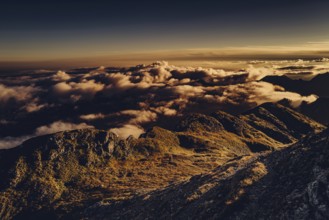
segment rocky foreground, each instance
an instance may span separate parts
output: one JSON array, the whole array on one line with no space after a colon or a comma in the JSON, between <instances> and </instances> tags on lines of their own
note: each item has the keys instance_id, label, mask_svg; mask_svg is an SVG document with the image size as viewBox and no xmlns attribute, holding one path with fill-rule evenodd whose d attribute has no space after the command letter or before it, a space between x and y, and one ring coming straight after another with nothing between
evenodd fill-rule
<instances>
[{"instance_id":1,"label":"rocky foreground","mask_svg":"<svg viewBox=\"0 0 329 220\"><path fill-rule=\"evenodd\" d=\"M329 219L329 213L329 129L319 134L309 136L292 146L277 152L243 156L232 160L206 174L195 176L185 182L171 185L163 190L159 190L127 200L116 202L100 202L88 208L84 213L86 219L167 219L171 218L176 219Z\"/></svg>"},{"instance_id":2,"label":"rocky foreground","mask_svg":"<svg viewBox=\"0 0 329 220\"><path fill-rule=\"evenodd\" d=\"M93 129L69 131L34 138L13 149L0 151L0 219L182 219L329 219L328 158L329 133L326 127L301 114L281 105L265 104L235 117L224 112L216 112L210 116L198 114L189 115L180 122L176 130L170 131L156 126L137 139L130 137L126 140L120 140L114 133Z\"/></svg>"}]
</instances>

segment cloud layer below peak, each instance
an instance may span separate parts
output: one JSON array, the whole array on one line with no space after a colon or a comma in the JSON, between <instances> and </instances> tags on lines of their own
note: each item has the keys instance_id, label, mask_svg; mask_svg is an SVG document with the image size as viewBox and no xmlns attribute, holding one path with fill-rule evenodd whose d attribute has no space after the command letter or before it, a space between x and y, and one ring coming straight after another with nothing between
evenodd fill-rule
<instances>
[{"instance_id":1,"label":"cloud layer below peak","mask_svg":"<svg viewBox=\"0 0 329 220\"><path fill-rule=\"evenodd\" d=\"M260 81L263 77L271 75L285 75L298 77L313 76L326 72L329 65L328 59L315 62L298 60L296 61L277 61L269 63L260 61L246 62L240 70L231 71L220 69L196 67L179 67L170 65L166 62L158 62L148 65L140 65L128 68L101 68L60 71L56 72L45 72L34 74L20 74L16 76L8 76L0 78L0 111L1 115L0 122L0 148L8 148L16 146L28 137L56 132L63 130L92 127L110 130L122 137L133 135L137 138L147 127L157 124L168 126L170 121L174 125L174 119L188 113L193 112L209 113L218 110L225 110L233 113L249 109L265 102L277 102L283 99L288 99L293 107L297 107L303 102L312 103L318 98L312 94L305 96L293 92L287 91L282 87L266 82Z\"/></svg>"}]
</instances>

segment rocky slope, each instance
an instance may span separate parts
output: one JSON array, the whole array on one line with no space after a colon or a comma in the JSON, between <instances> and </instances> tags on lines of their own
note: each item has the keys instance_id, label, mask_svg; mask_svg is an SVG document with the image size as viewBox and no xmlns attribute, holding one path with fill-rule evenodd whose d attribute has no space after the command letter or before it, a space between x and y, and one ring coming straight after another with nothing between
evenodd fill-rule
<instances>
[{"instance_id":1,"label":"rocky slope","mask_svg":"<svg viewBox=\"0 0 329 220\"><path fill-rule=\"evenodd\" d=\"M284 143L290 143L300 138L304 135L315 131L319 131L324 128L322 125L309 118L302 114L282 105L270 103L266 103L242 114L240 117L245 121L257 129L262 131L269 136L274 138L274 139Z\"/></svg>"},{"instance_id":2,"label":"rocky slope","mask_svg":"<svg viewBox=\"0 0 329 220\"><path fill-rule=\"evenodd\" d=\"M180 190L187 186L186 190L193 189L186 201L198 201L202 204L201 195L213 185L212 181L229 182L226 178L233 177L238 169L246 179L246 183L229 184L221 190L232 197L230 201L234 203L240 192L233 190L238 190L241 184L251 185L263 177L265 162L261 161L259 155L278 154L275 150L284 149L278 152L286 152L285 148L308 134L323 131L324 126L282 105L265 104L236 117L221 111L210 116L198 114L189 115L182 120L174 132L158 127L154 127L137 139L130 137L126 140L120 140L114 133L93 129L69 131L34 138L13 149L0 151L0 175L2 180L0 184L0 219L38 219L51 218L55 219L66 218L70 219L89 218L118 218L125 217L144 218L148 216L156 218L160 217L167 218L172 214L183 218L188 213L189 203L183 203ZM167 205L175 202L171 200L181 201L175 208L186 210L186 214L178 215L178 210L169 213ZM149 209L162 211L158 213L147 212L135 213L144 203ZM210 183L199 187L200 192L190 187L189 184L197 186L202 180ZM155 200L161 202L163 197L168 203L154 205ZM214 199L214 204L224 201ZM204 176L197 176L203 173L209 173ZM103 201L104 205L94 203ZM130 207L128 211L123 207ZM250 167L256 168L250 171ZM197 210L191 206L191 210Z\"/></svg>"},{"instance_id":3,"label":"rocky slope","mask_svg":"<svg viewBox=\"0 0 329 220\"><path fill-rule=\"evenodd\" d=\"M120 202L106 202L98 203L86 209L84 214L86 219L119 219L123 217L127 219L232 219L329 219L329 181L329 165L328 161L329 153L329 129L319 134L311 135L285 149L271 153L264 153L252 156L245 156L231 160L207 174L192 177L189 181L168 186L165 190L160 190Z\"/></svg>"}]
</instances>

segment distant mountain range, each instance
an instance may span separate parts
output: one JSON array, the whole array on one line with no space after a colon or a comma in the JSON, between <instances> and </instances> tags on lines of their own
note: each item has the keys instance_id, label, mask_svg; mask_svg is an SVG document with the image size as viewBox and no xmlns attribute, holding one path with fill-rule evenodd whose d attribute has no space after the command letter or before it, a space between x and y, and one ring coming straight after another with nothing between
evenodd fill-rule
<instances>
[{"instance_id":1,"label":"distant mountain range","mask_svg":"<svg viewBox=\"0 0 329 220\"><path fill-rule=\"evenodd\" d=\"M196 114L187 115L173 131L158 127L154 127L136 139L131 136L124 140L119 139L114 133L95 129L86 129L62 132L34 138L13 149L0 151L0 219L163 219L287 219L296 218L300 219L329 218L329 198L326 193L327 183L328 164L326 159L329 133L325 126L296 111L278 104L266 103L237 116L220 111L210 115Z\"/></svg>"},{"instance_id":2,"label":"distant mountain range","mask_svg":"<svg viewBox=\"0 0 329 220\"><path fill-rule=\"evenodd\" d=\"M293 80L286 76L266 76L261 80L268 82L284 87L287 91L291 91L299 93L303 95L307 95L314 94L320 97L315 102L308 104L304 103L299 107L299 111L308 116L324 124L329 124L329 118L328 114L329 110L329 73L327 73L318 75L309 81L299 80Z\"/></svg>"},{"instance_id":3,"label":"distant mountain range","mask_svg":"<svg viewBox=\"0 0 329 220\"><path fill-rule=\"evenodd\" d=\"M276 85L279 85L285 88L286 90L296 92L302 95L307 95L314 94L320 97L327 98L329 98L329 87L327 86L329 82L329 73L325 73L323 74L319 74L309 81L301 80L302 79L296 80L292 79L284 75L282 76L267 76L262 79L262 81L264 81L272 83Z\"/></svg>"}]
</instances>

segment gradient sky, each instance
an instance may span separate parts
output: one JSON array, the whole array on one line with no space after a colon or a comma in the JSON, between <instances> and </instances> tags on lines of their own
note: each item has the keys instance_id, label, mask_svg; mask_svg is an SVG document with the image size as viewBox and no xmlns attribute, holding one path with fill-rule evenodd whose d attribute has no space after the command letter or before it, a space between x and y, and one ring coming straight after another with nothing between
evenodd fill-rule
<instances>
[{"instance_id":1,"label":"gradient sky","mask_svg":"<svg viewBox=\"0 0 329 220\"><path fill-rule=\"evenodd\" d=\"M308 49L317 48L325 50L329 48L329 1L325 0L261 0L224 0L176 1L166 0L114 1L58 0L54 1L24 0L8 0L2 2L0 17L0 61L16 61L58 59L86 57L94 57L111 55L167 51L181 51L195 49L203 49L208 50L224 48L255 47L269 47L274 48L275 46Z\"/></svg>"}]
</instances>

